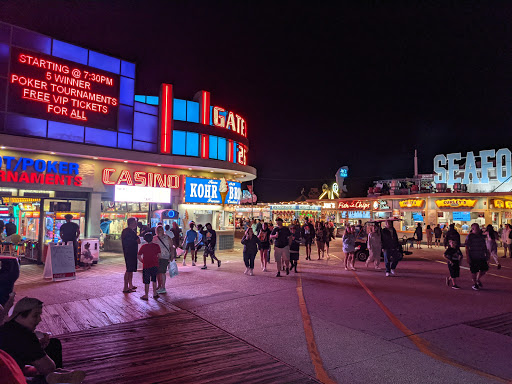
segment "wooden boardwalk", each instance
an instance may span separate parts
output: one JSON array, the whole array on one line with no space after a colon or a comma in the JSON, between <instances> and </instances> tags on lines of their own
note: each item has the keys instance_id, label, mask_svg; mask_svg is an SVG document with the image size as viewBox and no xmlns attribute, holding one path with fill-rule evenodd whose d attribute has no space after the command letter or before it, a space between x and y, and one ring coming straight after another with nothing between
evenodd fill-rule
<instances>
[{"instance_id":1,"label":"wooden boardwalk","mask_svg":"<svg viewBox=\"0 0 512 384\"><path fill-rule=\"evenodd\" d=\"M187 311L179 310L166 315L93 329L70 333L60 336L63 346L65 367L71 369L84 369L87 373L85 384L107 383L111 384L182 383L223 383L317 383L316 380L260 350L246 343Z\"/></svg>"}]
</instances>

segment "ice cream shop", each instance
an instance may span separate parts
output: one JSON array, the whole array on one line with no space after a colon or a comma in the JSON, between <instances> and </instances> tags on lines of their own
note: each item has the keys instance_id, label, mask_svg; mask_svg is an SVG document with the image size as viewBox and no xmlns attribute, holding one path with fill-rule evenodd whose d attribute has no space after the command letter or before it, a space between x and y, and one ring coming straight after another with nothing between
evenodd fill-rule
<instances>
[{"instance_id":1,"label":"ice cream shop","mask_svg":"<svg viewBox=\"0 0 512 384\"><path fill-rule=\"evenodd\" d=\"M234 230L234 206L240 202L241 183L256 178L256 170L249 165L248 125L242 111L232 111L228 105L216 105L209 91L199 90L188 99L176 97L180 91L171 84L160 84L160 94L142 95L136 92L136 67L133 63L5 23L0 23L0 91L0 198L0 213L6 213L4 220L15 217L22 240L42 243L59 240L49 232L57 233L58 217L69 211L81 226L82 237L99 238L100 230L107 235L113 249L120 249L119 237L128 217L137 217L143 224L170 223L175 221L182 227L191 220L204 224L209 221L219 233L219 247L232 247Z\"/></svg>"}]
</instances>

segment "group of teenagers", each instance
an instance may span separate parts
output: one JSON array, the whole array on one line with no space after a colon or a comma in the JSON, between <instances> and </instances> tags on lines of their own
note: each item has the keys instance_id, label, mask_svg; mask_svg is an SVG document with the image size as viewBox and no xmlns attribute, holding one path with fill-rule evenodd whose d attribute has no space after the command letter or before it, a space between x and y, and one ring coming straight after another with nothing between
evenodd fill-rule
<instances>
[{"instance_id":1,"label":"group of teenagers","mask_svg":"<svg viewBox=\"0 0 512 384\"><path fill-rule=\"evenodd\" d=\"M152 286L154 299L158 299L160 294L166 294L166 274L171 262L175 262L176 258L183 254L183 265L186 266L186 258L190 250L192 265L196 265L198 252L204 247L203 259L205 265L200 269L207 269L206 261L208 257L220 268L221 262L215 255L215 249L217 238L216 231L212 229L211 223L207 223L204 227L199 224L196 231L196 225L194 221L189 221L189 228L184 235L175 221L172 226L158 223L155 229L147 229L142 232L138 226L136 218L128 218L127 226L122 232L121 237L126 268L123 293L131 293L136 291L137 287L133 285L133 273L137 271L138 260L143 264L143 281L145 292L140 298L148 301L150 282ZM143 237L144 243L139 247L142 242L139 235ZM142 233L137 234L137 228Z\"/></svg>"}]
</instances>

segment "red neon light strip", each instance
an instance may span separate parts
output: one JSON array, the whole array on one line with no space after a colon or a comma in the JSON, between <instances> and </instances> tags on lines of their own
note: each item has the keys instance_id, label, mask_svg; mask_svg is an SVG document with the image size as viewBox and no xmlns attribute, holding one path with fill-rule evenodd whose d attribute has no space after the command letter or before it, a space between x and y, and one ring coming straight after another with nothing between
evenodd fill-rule
<instances>
[{"instance_id":1,"label":"red neon light strip","mask_svg":"<svg viewBox=\"0 0 512 384\"><path fill-rule=\"evenodd\" d=\"M209 139L208 135L201 135L201 158L203 158L205 159L209 157Z\"/></svg>"},{"instance_id":2,"label":"red neon light strip","mask_svg":"<svg viewBox=\"0 0 512 384\"><path fill-rule=\"evenodd\" d=\"M230 140L228 142L228 162L232 162L233 160L233 142L234 141Z\"/></svg>"},{"instance_id":3,"label":"red neon light strip","mask_svg":"<svg viewBox=\"0 0 512 384\"><path fill-rule=\"evenodd\" d=\"M161 153L170 153L171 146L172 124L173 118L172 114L173 110L173 92L172 85L168 84L162 84L161 97L161 108L160 125L161 123L160 132L160 149Z\"/></svg>"},{"instance_id":4,"label":"red neon light strip","mask_svg":"<svg viewBox=\"0 0 512 384\"><path fill-rule=\"evenodd\" d=\"M209 125L210 121L210 93L206 91L202 91L201 105L202 109L201 118L201 123L204 125Z\"/></svg>"}]
</instances>

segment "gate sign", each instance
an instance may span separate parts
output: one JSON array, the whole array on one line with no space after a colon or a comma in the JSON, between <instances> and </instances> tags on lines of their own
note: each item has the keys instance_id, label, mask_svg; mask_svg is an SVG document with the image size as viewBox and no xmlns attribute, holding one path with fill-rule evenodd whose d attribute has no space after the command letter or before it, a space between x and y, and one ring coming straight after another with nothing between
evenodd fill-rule
<instances>
[{"instance_id":1,"label":"gate sign","mask_svg":"<svg viewBox=\"0 0 512 384\"><path fill-rule=\"evenodd\" d=\"M241 182L228 181L224 178L220 179L207 179L191 177L186 177L185 188L185 203L192 203L223 204L240 204L241 190Z\"/></svg>"},{"instance_id":2,"label":"gate sign","mask_svg":"<svg viewBox=\"0 0 512 384\"><path fill-rule=\"evenodd\" d=\"M9 79L8 110L14 112L49 120L53 120L78 125L113 130L117 130L120 86L120 76L115 74L52 56L11 47L11 55Z\"/></svg>"}]
</instances>

